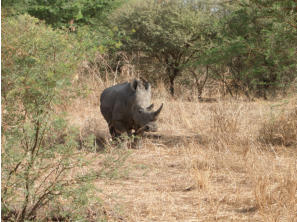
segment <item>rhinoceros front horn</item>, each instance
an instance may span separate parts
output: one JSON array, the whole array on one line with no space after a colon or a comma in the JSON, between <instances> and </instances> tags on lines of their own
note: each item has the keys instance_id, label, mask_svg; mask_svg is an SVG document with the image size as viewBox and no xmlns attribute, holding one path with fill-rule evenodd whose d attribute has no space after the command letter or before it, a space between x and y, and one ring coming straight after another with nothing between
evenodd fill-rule
<instances>
[{"instance_id":1,"label":"rhinoceros front horn","mask_svg":"<svg viewBox=\"0 0 297 222\"><path fill-rule=\"evenodd\" d=\"M160 113L163 107L163 103L162 103L159 109L153 113L154 118L156 119Z\"/></svg>"}]
</instances>

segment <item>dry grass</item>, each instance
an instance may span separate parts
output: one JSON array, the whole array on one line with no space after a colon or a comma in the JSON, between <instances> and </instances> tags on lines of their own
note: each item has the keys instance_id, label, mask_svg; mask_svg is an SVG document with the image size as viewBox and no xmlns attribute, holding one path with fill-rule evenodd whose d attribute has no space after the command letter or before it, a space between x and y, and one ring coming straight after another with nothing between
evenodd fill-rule
<instances>
[{"instance_id":1,"label":"dry grass","mask_svg":"<svg viewBox=\"0 0 297 222\"><path fill-rule=\"evenodd\" d=\"M281 111L281 113L276 116L272 116L268 121L264 123L259 133L259 140L265 143L271 144L274 145L281 145L290 146L294 145L297 146L297 101L294 101L290 107L290 108L285 107L286 109Z\"/></svg>"},{"instance_id":2,"label":"dry grass","mask_svg":"<svg viewBox=\"0 0 297 222\"><path fill-rule=\"evenodd\" d=\"M95 182L95 186L103 191L97 194L103 199L103 203L98 212L103 212L107 221L232 221L296 221L297 215L297 150L296 143L274 143L259 141L259 135L266 136L266 131L262 129L273 130L277 135L282 131L283 141L292 141L296 135L296 121L293 126L290 117L296 120L296 116L289 114L286 119L281 118L272 125L267 125L271 119L271 115L285 109L296 111L296 103L290 102L271 110L277 102L243 102L228 100L210 104L204 103L186 102L181 99L172 100L166 93L162 85L154 93L153 99L157 106L163 102L165 104L159 120L160 129L158 133L152 134L143 139L142 149L130 150L131 154L125 164L125 168L129 170L126 176L110 180L99 179ZM106 83L100 83L96 85L89 83L94 87L87 98L77 100L72 107L68 107L71 122L83 130L88 126L90 119L93 124L90 128L101 137L109 138L107 126L99 111L99 96ZM98 153L98 164L100 164L100 153ZM289 134L289 138L284 137Z\"/></svg>"}]
</instances>

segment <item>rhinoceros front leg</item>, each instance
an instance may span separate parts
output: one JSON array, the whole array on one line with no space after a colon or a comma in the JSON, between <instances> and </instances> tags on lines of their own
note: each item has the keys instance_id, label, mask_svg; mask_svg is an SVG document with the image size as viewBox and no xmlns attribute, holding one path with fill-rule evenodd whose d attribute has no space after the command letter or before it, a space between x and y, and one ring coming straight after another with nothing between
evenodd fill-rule
<instances>
[{"instance_id":1,"label":"rhinoceros front leg","mask_svg":"<svg viewBox=\"0 0 297 222\"><path fill-rule=\"evenodd\" d=\"M132 133L130 129L127 129L126 125L123 122L119 121L114 121L110 127L109 128L110 132L112 136L112 139L115 143L118 146L122 148L126 148L127 147L129 143L127 139L127 136L124 136L126 132L129 137L133 134Z\"/></svg>"},{"instance_id":2,"label":"rhinoceros front leg","mask_svg":"<svg viewBox=\"0 0 297 222\"><path fill-rule=\"evenodd\" d=\"M113 138L116 137L120 137L122 134L127 133L129 135L131 134L129 128L128 130L126 126L123 122L119 121L114 121L109 128L111 135Z\"/></svg>"},{"instance_id":3,"label":"rhinoceros front leg","mask_svg":"<svg viewBox=\"0 0 297 222\"><path fill-rule=\"evenodd\" d=\"M110 124L109 127L109 131L112 138L114 138L116 136L116 132L114 127Z\"/></svg>"},{"instance_id":4,"label":"rhinoceros front leg","mask_svg":"<svg viewBox=\"0 0 297 222\"><path fill-rule=\"evenodd\" d=\"M136 138L135 136L131 142L131 139L132 135L134 135L131 128L127 128L125 123L124 123L120 121L114 121L112 125L109 127L112 137L112 139L118 143L119 143L120 147L126 147L135 148L135 144L138 144L134 142L138 140L137 136ZM125 133L126 133L129 138L129 139L126 137L124 137Z\"/></svg>"}]
</instances>

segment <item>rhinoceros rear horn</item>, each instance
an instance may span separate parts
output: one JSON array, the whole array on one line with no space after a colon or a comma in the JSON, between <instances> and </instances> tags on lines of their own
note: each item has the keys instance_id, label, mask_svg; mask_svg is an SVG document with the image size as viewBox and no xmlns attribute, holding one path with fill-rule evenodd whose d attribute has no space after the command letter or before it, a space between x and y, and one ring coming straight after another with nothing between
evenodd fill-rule
<instances>
[{"instance_id":1,"label":"rhinoceros rear horn","mask_svg":"<svg viewBox=\"0 0 297 222\"><path fill-rule=\"evenodd\" d=\"M156 119L160 113L163 107L163 102L162 104L158 110L153 113L154 118Z\"/></svg>"},{"instance_id":2,"label":"rhinoceros rear horn","mask_svg":"<svg viewBox=\"0 0 297 222\"><path fill-rule=\"evenodd\" d=\"M154 105L155 104L152 104L146 108L149 112L150 111L153 109Z\"/></svg>"}]
</instances>

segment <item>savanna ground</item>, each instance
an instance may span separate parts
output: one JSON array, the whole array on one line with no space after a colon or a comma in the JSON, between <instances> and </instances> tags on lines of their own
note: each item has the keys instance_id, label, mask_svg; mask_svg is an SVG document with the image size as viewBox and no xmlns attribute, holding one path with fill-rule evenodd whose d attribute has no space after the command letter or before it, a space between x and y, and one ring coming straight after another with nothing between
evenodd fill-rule
<instances>
[{"instance_id":1,"label":"savanna ground","mask_svg":"<svg viewBox=\"0 0 297 222\"><path fill-rule=\"evenodd\" d=\"M100 112L99 105L100 94L104 88L114 84L113 81L102 81L95 79L90 79L91 93L83 99L77 99L68 109L70 122L75 126L80 128L82 138L92 133L96 136L99 148L101 147L100 141L105 141L105 151L86 154L96 158L91 167L95 168L104 164L101 157L106 154L119 159L123 157L127 158L112 179L108 177L96 180L94 185L98 190L97 194L102 201L100 207L90 207L90 220L94 220L103 214L106 221L293 221L297 221L297 151L296 147L297 135L297 120L296 97L292 96L287 98L273 101L261 101L247 102L242 100L222 99L212 103L200 103L194 100L190 101L184 96L173 99L167 93L161 83L153 89L153 101L157 107L164 102L164 107L158 120L159 132L148 134L142 141L141 149L120 149L111 145L107 125Z\"/></svg>"}]
</instances>

